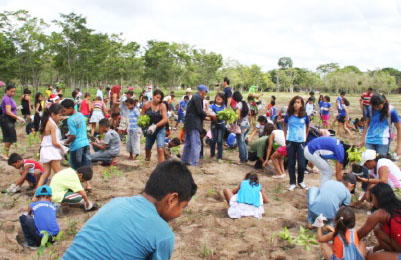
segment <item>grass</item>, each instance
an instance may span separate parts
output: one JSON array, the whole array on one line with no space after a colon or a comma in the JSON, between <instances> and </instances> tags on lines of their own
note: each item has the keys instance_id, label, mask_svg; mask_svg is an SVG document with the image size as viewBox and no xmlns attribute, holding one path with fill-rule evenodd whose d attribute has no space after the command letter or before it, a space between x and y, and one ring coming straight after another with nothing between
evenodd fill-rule
<instances>
[{"instance_id":1,"label":"grass","mask_svg":"<svg viewBox=\"0 0 401 260\"><path fill-rule=\"evenodd\" d=\"M201 246L200 252L200 256L204 259L209 259L213 257L214 255L215 254L213 249L209 247L207 243L203 243Z\"/></svg>"}]
</instances>

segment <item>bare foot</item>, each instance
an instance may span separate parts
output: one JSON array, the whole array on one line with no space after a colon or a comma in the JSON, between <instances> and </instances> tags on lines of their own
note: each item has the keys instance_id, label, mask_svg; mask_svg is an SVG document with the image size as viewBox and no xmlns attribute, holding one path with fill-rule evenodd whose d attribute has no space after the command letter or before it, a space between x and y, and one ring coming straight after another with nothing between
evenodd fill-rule
<instances>
[{"instance_id":1,"label":"bare foot","mask_svg":"<svg viewBox=\"0 0 401 260\"><path fill-rule=\"evenodd\" d=\"M118 162L118 159L117 158L113 158L111 162L112 167L113 166L117 166Z\"/></svg>"}]
</instances>

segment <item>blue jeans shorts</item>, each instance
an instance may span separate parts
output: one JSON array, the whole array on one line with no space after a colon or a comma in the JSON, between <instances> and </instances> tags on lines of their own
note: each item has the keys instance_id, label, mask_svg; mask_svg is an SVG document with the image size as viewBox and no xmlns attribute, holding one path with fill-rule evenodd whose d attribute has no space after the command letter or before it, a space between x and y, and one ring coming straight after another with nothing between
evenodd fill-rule
<instances>
[{"instance_id":1,"label":"blue jeans shorts","mask_svg":"<svg viewBox=\"0 0 401 260\"><path fill-rule=\"evenodd\" d=\"M164 148L165 144L165 130L164 125L162 128L152 135L150 135L146 136L146 140L145 147L146 150L151 150L153 145L155 142L155 140L157 144L157 148Z\"/></svg>"}]
</instances>

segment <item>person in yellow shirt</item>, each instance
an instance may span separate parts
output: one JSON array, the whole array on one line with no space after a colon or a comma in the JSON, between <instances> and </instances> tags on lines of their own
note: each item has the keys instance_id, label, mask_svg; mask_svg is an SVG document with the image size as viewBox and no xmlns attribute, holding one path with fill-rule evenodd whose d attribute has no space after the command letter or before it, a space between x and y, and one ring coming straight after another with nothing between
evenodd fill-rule
<instances>
[{"instance_id":1,"label":"person in yellow shirt","mask_svg":"<svg viewBox=\"0 0 401 260\"><path fill-rule=\"evenodd\" d=\"M48 89L46 91L45 89L46 99L49 99L52 93L53 93L53 89L52 85L49 85Z\"/></svg>"}]
</instances>

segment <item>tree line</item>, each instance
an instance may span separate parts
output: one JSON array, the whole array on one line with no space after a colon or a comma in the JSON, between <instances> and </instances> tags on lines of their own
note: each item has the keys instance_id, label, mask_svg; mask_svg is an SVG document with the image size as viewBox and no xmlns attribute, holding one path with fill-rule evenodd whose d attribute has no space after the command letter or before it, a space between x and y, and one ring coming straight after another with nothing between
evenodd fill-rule
<instances>
[{"instance_id":1,"label":"tree line","mask_svg":"<svg viewBox=\"0 0 401 260\"><path fill-rule=\"evenodd\" d=\"M0 80L16 83L24 87L31 86L37 91L38 86L57 83L72 88L89 88L101 85L135 85L144 86L148 84L163 88L188 87L204 84L212 88L221 82L225 76L229 77L235 89L247 90L251 85L258 85L260 91L285 91L318 90L328 92L336 92L343 90L350 92L359 92L370 87L386 93L397 92L401 89L401 72L393 68L385 68L372 71L362 72L355 66L346 66L342 68L336 63L319 65L314 71L303 68L294 67L291 57L283 57L278 60L278 67L264 72L261 67L255 64L249 66L230 59L223 59L222 55L182 43L149 40L144 47L134 41L126 41L123 34L110 34L97 32L87 26L86 18L76 13L60 14L60 18L49 22L31 15L25 9L16 11L6 11L0 14Z\"/></svg>"}]
</instances>

